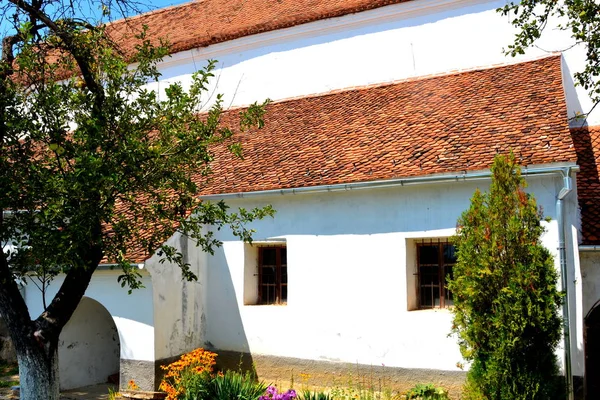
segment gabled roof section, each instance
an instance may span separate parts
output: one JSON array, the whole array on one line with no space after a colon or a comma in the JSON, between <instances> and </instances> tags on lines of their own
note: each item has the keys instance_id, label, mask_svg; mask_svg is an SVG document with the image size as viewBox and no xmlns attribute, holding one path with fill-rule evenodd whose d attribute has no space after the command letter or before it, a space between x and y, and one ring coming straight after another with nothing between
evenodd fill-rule
<instances>
[{"instance_id":1,"label":"gabled roof section","mask_svg":"<svg viewBox=\"0 0 600 400\"><path fill-rule=\"evenodd\" d=\"M533 61L505 66L341 91L322 95L272 103L268 108L263 129L236 135L243 147L244 160L237 160L222 148L218 148L213 167L214 173L202 191L206 194L220 194L381 180L489 168L495 155L513 150L521 165L544 164L558 162L575 162L577 158L569 130L563 89L560 56L553 56ZM231 110L224 118L226 122L237 113Z\"/></svg>"},{"instance_id":2,"label":"gabled roof section","mask_svg":"<svg viewBox=\"0 0 600 400\"><path fill-rule=\"evenodd\" d=\"M203 47L247 36L290 27L324 19L331 18L378 8L383 6L405 2L410 0L233 0L200 0L178 6L170 7L111 23L108 27L109 34L126 49L132 50L134 43L131 39L135 33L139 33L145 24L148 28L148 37L168 39L172 53Z\"/></svg>"},{"instance_id":3,"label":"gabled roof section","mask_svg":"<svg viewBox=\"0 0 600 400\"><path fill-rule=\"evenodd\" d=\"M572 129L572 135L578 158L577 163L580 167L580 171L577 175L577 193L581 215L582 244L587 245L600 245L600 136L600 126Z\"/></svg>"}]
</instances>

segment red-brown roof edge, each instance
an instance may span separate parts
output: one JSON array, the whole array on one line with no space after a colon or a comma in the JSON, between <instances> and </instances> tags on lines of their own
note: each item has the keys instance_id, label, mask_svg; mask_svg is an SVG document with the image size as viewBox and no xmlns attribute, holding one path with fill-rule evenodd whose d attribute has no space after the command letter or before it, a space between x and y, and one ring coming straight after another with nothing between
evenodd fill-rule
<instances>
[{"instance_id":1,"label":"red-brown roof edge","mask_svg":"<svg viewBox=\"0 0 600 400\"><path fill-rule=\"evenodd\" d=\"M107 25L108 31L118 42L124 37L126 41L131 42L132 33L141 31L143 25L148 26L148 37L169 39L172 54L257 34L291 27L330 18L334 18L405 2L412 0L304 0L288 1L254 0L250 3L246 0L202 0L164 8L111 22ZM124 48L131 50L133 43L124 43Z\"/></svg>"}]
</instances>

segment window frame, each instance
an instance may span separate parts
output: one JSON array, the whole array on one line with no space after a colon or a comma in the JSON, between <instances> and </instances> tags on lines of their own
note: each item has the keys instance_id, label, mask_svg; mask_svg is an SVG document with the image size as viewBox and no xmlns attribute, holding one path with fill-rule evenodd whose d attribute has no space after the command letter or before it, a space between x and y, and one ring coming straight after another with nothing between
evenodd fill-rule
<instances>
[{"instance_id":1,"label":"window frame","mask_svg":"<svg viewBox=\"0 0 600 400\"><path fill-rule=\"evenodd\" d=\"M288 286L287 265L287 245L264 245L257 248L258 252L258 298L256 304L259 305L287 305L288 292L287 290ZM263 252L267 249L276 249L275 282L275 301L269 301L263 300L263 275ZM282 283L282 266L285 265L286 271L286 282ZM286 254L286 263L282 265L282 257L281 250L285 248ZM284 285L286 288L286 295L284 301L282 298L282 289Z\"/></svg>"},{"instance_id":2,"label":"window frame","mask_svg":"<svg viewBox=\"0 0 600 400\"><path fill-rule=\"evenodd\" d=\"M450 266L452 269L456 264L456 262L449 264L444 263L444 246L446 245L456 247L446 238L423 239L419 242L416 242L416 273L417 277L416 282L417 309L421 310L434 309L447 309L452 308L453 304L446 305L446 293L451 293L447 287L445 266ZM436 306L434 298L432 298L432 306L422 305L421 292L422 286L421 282L422 278L421 268L423 264L421 262L421 254L420 247L429 247L434 246L438 246L437 255L437 277L439 296L439 306Z\"/></svg>"}]
</instances>

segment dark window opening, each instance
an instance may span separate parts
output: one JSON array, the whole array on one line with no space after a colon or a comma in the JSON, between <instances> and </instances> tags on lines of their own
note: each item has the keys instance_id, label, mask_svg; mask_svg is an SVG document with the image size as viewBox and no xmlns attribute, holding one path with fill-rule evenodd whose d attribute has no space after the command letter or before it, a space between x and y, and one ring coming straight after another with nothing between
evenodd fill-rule
<instances>
[{"instance_id":1,"label":"dark window opening","mask_svg":"<svg viewBox=\"0 0 600 400\"><path fill-rule=\"evenodd\" d=\"M453 305L452 293L447 287L447 280L453 276L453 267L456 262L456 254L455 247L446 241L440 240L429 240L417 244L417 260L418 288L417 293L419 300L419 308L423 309L432 308L446 308Z\"/></svg>"},{"instance_id":2,"label":"dark window opening","mask_svg":"<svg viewBox=\"0 0 600 400\"><path fill-rule=\"evenodd\" d=\"M258 268L259 276L258 288L259 296L258 304L287 304L287 248L281 247L259 247L259 264Z\"/></svg>"}]
</instances>

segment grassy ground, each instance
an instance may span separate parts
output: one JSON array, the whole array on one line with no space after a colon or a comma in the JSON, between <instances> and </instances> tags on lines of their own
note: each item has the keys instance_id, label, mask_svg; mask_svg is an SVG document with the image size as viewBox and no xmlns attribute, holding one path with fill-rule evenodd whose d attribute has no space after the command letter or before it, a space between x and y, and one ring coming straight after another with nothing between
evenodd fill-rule
<instances>
[{"instance_id":1,"label":"grassy ground","mask_svg":"<svg viewBox=\"0 0 600 400\"><path fill-rule=\"evenodd\" d=\"M0 399L7 398L11 395L11 387L19 384L18 377L18 368L16 364L8 364L0 361Z\"/></svg>"}]
</instances>

